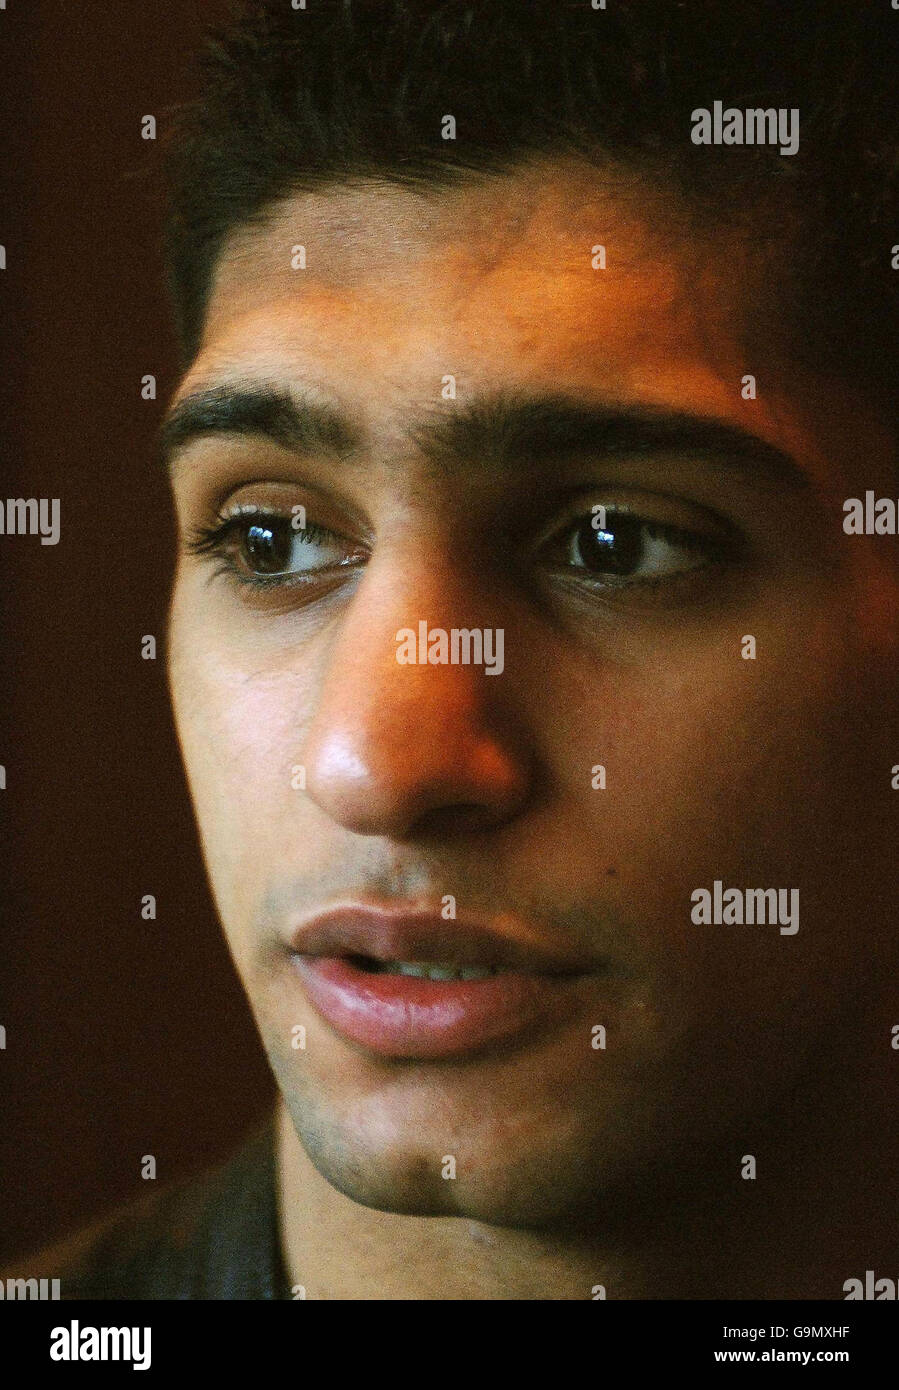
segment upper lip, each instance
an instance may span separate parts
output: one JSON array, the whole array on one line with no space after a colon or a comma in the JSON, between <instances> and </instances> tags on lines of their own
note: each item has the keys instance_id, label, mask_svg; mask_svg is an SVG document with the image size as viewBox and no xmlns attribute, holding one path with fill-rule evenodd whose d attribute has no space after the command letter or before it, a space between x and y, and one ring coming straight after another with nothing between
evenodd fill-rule
<instances>
[{"instance_id":1,"label":"upper lip","mask_svg":"<svg viewBox=\"0 0 899 1390\"><path fill-rule=\"evenodd\" d=\"M499 967L535 973L574 974L597 969L603 963L586 958L583 954L510 935L487 919L478 921L470 916L447 921L436 911L417 908L396 909L354 904L331 907L305 918L292 932L289 948L296 954L319 956L363 956L383 962L439 962L459 968L468 966Z\"/></svg>"}]
</instances>

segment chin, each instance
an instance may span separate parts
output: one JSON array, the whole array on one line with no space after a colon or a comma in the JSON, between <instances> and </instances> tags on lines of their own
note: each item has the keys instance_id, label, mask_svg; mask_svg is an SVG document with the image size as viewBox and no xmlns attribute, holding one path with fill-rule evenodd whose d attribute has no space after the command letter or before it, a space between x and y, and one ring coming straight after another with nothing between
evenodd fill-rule
<instances>
[{"instance_id":1,"label":"chin","mask_svg":"<svg viewBox=\"0 0 899 1390\"><path fill-rule=\"evenodd\" d=\"M412 1159L391 1154L380 1157L368 1154L363 1165L346 1156L336 1157L330 1148L323 1148L301 1132L300 1139L317 1170L334 1188L361 1206L391 1214L439 1218L456 1217L499 1227L540 1229L557 1224L564 1215L555 1202L545 1202L536 1178L526 1194L514 1191L507 1185L434 1178Z\"/></svg>"},{"instance_id":2,"label":"chin","mask_svg":"<svg viewBox=\"0 0 899 1390\"><path fill-rule=\"evenodd\" d=\"M458 1217L495 1226L538 1229L561 1224L575 1212L594 1208L598 1191L582 1155L550 1150L543 1144L513 1149L501 1135L493 1144L482 1142L481 1149L462 1133L454 1144L443 1136L427 1136L410 1124L409 1131L373 1123L363 1126L358 1121L311 1104L308 1097L284 1097L296 1132L313 1166L332 1187L359 1205L387 1213L425 1217ZM456 1177L442 1176L449 1157L456 1159Z\"/></svg>"}]
</instances>

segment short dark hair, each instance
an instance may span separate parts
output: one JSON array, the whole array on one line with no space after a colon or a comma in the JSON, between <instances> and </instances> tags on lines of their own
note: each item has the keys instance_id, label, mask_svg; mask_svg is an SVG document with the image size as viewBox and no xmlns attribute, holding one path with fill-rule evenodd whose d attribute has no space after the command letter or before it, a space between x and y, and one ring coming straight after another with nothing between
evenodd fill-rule
<instances>
[{"instance_id":1,"label":"short dark hair","mask_svg":"<svg viewBox=\"0 0 899 1390\"><path fill-rule=\"evenodd\" d=\"M594 8L590 0L309 0L297 10L286 0L247 0L207 42L200 95L181 110L169 138L170 212L166 236L167 260L185 363L198 351L214 267L228 232L262 219L274 204L292 193L366 177L439 189L473 174L506 173L534 155L574 155L602 164L621 163L676 193L709 228L728 220L784 251L768 279L765 297L801 359L897 397L897 279L890 246L899 241L897 63L899 16L880 0L607 0L608 9ZM700 147L691 142L691 113L718 100L737 107L799 108L801 136L797 154L785 156L772 147ZM442 139L441 122L448 113L456 120L456 139Z\"/></svg>"}]
</instances>

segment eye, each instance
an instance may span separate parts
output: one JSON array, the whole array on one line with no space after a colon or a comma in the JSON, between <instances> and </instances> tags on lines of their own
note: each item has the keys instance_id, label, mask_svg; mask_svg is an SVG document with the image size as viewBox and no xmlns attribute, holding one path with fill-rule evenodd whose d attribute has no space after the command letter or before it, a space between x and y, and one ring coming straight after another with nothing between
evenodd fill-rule
<instances>
[{"instance_id":1,"label":"eye","mask_svg":"<svg viewBox=\"0 0 899 1390\"><path fill-rule=\"evenodd\" d=\"M614 584L656 582L698 569L722 557L722 543L714 537L669 524L656 522L624 510L605 508L580 517L556 533L544 546L543 553L555 567L581 573L585 577Z\"/></svg>"},{"instance_id":2,"label":"eye","mask_svg":"<svg viewBox=\"0 0 899 1390\"><path fill-rule=\"evenodd\" d=\"M234 532L242 558L253 573L263 575L282 575L329 567L341 563L345 557L332 533L314 525L295 529L284 518L248 519L237 523Z\"/></svg>"},{"instance_id":3,"label":"eye","mask_svg":"<svg viewBox=\"0 0 899 1390\"><path fill-rule=\"evenodd\" d=\"M361 549L336 533L313 522L306 522L305 526L296 525L298 518L247 510L230 516L220 517L213 526L197 528L188 543L190 553L218 555L224 562L224 567L249 583L274 584L314 577L317 573L356 563L365 555Z\"/></svg>"}]
</instances>

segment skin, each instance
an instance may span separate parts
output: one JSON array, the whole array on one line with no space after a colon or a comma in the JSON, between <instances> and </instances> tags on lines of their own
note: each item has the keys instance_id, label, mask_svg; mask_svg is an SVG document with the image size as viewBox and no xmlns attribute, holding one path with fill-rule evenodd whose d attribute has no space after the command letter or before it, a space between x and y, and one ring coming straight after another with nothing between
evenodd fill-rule
<instances>
[{"instance_id":1,"label":"skin","mask_svg":"<svg viewBox=\"0 0 899 1390\"><path fill-rule=\"evenodd\" d=\"M285 1266L309 1298L591 1298L600 1283L609 1297L843 1297L842 1282L870 1267L896 1274L896 1250L879 1217L895 1192L895 1143L879 1117L894 1098L893 1019L896 709L899 584L895 538L844 535L841 502L849 496L895 496L893 442L874 406L844 384L808 377L752 334L759 275L735 230L697 237L683 208L625 175L537 162L512 173L429 194L370 184L298 195L278 206L264 225L231 236L218 263L201 348L174 399L242 377L301 389L347 414L361 441L350 461L249 436L196 439L175 455L172 478L182 544L171 605L168 661L174 709L216 905L280 1088L279 1193ZM572 1018L459 1061L380 1058L343 1040L308 1005L282 945L299 916L344 900L433 907L447 894L514 934L612 961L584 977ZM406 426L498 390L563 393L579 400L684 411L738 426L797 461L803 484L776 479L749 458L739 470L712 454L513 460L434 460ZM643 587L595 588L551 544L595 503L628 508L654 522L738 534L739 556ZM240 503L289 514L295 504L345 539L320 553L362 556L304 588L260 594L187 545L192 530ZM402 666L395 659L397 630L418 624L504 628L506 670L497 678L474 666ZM787 937L774 925L698 926L691 919L691 892L720 879L727 886L799 888L799 932ZM290 269L291 246L303 242L308 268ZM742 398L744 373L758 376L758 399ZM606 244L607 269L592 269L591 247ZM593 1024L607 1026L607 1048L591 1047ZM445 374L456 375L456 401L440 396ZM307 1028L306 1050L290 1047L296 1023ZM608 786L594 790L590 770L602 763ZM305 792L290 785L296 764L306 767ZM741 1177L745 1154L756 1157L756 1179ZM756 659L741 656L745 634L756 637ZM446 1154L456 1157L456 1179L441 1176Z\"/></svg>"}]
</instances>

